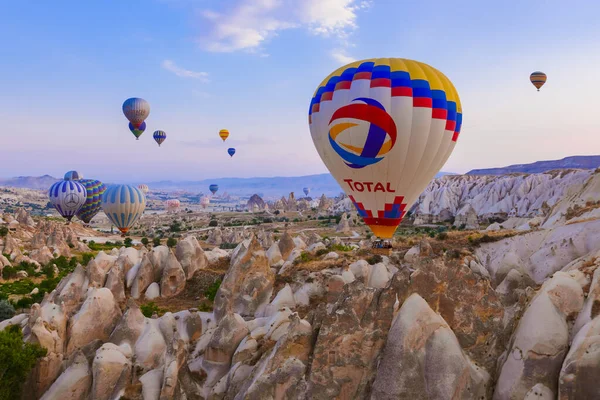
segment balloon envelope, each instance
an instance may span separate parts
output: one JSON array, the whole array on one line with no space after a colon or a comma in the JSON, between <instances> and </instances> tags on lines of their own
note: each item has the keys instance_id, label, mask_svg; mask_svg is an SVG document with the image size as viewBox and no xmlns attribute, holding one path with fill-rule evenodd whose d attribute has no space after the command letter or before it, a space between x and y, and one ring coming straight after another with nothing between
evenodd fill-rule
<instances>
[{"instance_id":1,"label":"balloon envelope","mask_svg":"<svg viewBox=\"0 0 600 400\"><path fill-rule=\"evenodd\" d=\"M68 171L64 176L64 180L78 180L83 179L83 175L77 171L73 170L72 171Z\"/></svg>"},{"instance_id":2,"label":"balloon envelope","mask_svg":"<svg viewBox=\"0 0 600 400\"><path fill-rule=\"evenodd\" d=\"M146 100L139 98L129 98L123 103L122 108L123 112L125 116L132 124L136 128L140 128L142 123L148 117L150 110L149 104Z\"/></svg>"},{"instance_id":3,"label":"balloon envelope","mask_svg":"<svg viewBox=\"0 0 600 400\"><path fill-rule=\"evenodd\" d=\"M211 184L209 187L209 189L213 195L218 191L219 187L217 184Z\"/></svg>"},{"instance_id":4,"label":"balloon envelope","mask_svg":"<svg viewBox=\"0 0 600 400\"><path fill-rule=\"evenodd\" d=\"M405 214L449 157L459 136L462 122L462 109L457 91L447 77L429 65L411 60L382 58L354 62L336 70L319 85L310 103L309 122L313 142L324 163L354 204L359 214L376 235L383 238L391 238Z\"/></svg>"},{"instance_id":5,"label":"balloon envelope","mask_svg":"<svg viewBox=\"0 0 600 400\"><path fill-rule=\"evenodd\" d=\"M147 194L149 191L149 187L145 184L141 184L137 186L139 190L140 189L144 194Z\"/></svg>"},{"instance_id":6,"label":"balloon envelope","mask_svg":"<svg viewBox=\"0 0 600 400\"><path fill-rule=\"evenodd\" d=\"M204 208L206 208L210 203L210 198L206 196L205 196L201 198L200 205Z\"/></svg>"},{"instance_id":7,"label":"balloon envelope","mask_svg":"<svg viewBox=\"0 0 600 400\"><path fill-rule=\"evenodd\" d=\"M308 195L310 192L310 188L306 187L302 189L304 190L303 191L305 195L305 196L309 196Z\"/></svg>"},{"instance_id":8,"label":"balloon envelope","mask_svg":"<svg viewBox=\"0 0 600 400\"><path fill-rule=\"evenodd\" d=\"M48 193L50 201L60 214L70 222L72 218L84 204L86 200L86 189L79 181L73 180L65 180L54 183L50 188Z\"/></svg>"},{"instance_id":9,"label":"balloon envelope","mask_svg":"<svg viewBox=\"0 0 600 400\"><path fill-rule=\"evenodd\" d=\"M228 137L229 135L229 131L226 129L222 129L219 131L219 135L224 142Z\"/></svg>"},{"instance_id":10,"label":"balloon envelope","mask_svg":"<svg viewBox=\"0 0 600 400\"><path fill-rule=\"evenodd\" d=\"M139 140L139 138L146 128L146 123L144 122L143 121L139 127L139 128L134 127L132 123L130 122L129 124L129 128L130 130L136 138L136 140Z\"/></svg>"},{"instance_id":11,"label":"balloon envelope","mask_svg":"<svg viewBox=\"0 0 600 400\"><path fill-rule=\"evenodd\" d=\"M530 80L532 84L536 87L538 91L545 83L547 79L547 78L546 74L540 71L534 71L530 76Z\"/></svg>"},{"instance_id":12,"label":"balloon envelope","mask_svg":"<svg viewBox=\"0 0 600 400\"><path fill-rule=\"evenodd\" d=\"M158 143L159 147L165 141L167 136L165 132L161 130L158 130L154 132L153 135L154 140Z\"/></svg>"},{"instance_id":13,"label":"balloon envelope","mask_svg":"<svg viewBox=\"0 0 600 400\"><path fill-rule=\"evenodd\" d=\"M180 201L176 199L168 199L170 200L166 200L165 204L168 210L174 210L179 208L180 206Z\"/></svg>"},{"instance_id":14,"label":"balloon envelope","mask_svg":"<svg viewBox=\"0 0 600 400\"><path fill-rule=\"evenodd\" d=\"M234 155L236 151L235 148L229 148L227 151L230 156L233 157L233 155Z\"/></svg>"},{"instance_id":15,"label":"balloon envelope","mask_svg":"<svg viewBox=\"0 0 600 400\"><path fill-rule=\"evenodd\" d=\"M100 181L91 179L81 179L79 182L86 188L86 199L84 204L76 213L77 217L85 223L89 223L92 219L101 209L101 197L106 190L106 186Z\"/></svg>"},{"instance_id":16,"label":"balloon envelope","mask_svg":"<svg viewBox=\"0 0 600 400\"><path fill-rule=\"evenodd\" d=\"M133 226L142 215L146 205L146 201L145 196L141 190L131 185L110 185L106 190L102 196L102 209L113 224L124 234Z\"/></svg>"}]
</instances>

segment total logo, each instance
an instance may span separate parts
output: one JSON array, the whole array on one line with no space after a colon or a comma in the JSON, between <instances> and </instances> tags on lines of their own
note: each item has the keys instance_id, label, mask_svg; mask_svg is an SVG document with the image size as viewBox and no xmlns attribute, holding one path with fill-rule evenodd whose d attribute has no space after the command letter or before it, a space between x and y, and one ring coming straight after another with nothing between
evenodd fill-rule
<instances>
[{"instance_id":1,"label":"total logo","mask_svg":"<svg viewBox=\"0 0 600 400\"><path fill-rule=\"evenodd\" d=\"M329 140L333 149L344 161L349 168L359 169L380 162L384 157L394 147L397 137L397 130L394 120L387 112L381 103L373 99L360 97L355 99L350 103L337 109L333 114L329 124ZM350 144L351 142L356 143L363 142L362 147Z\"/></svg>"}]
</instances>

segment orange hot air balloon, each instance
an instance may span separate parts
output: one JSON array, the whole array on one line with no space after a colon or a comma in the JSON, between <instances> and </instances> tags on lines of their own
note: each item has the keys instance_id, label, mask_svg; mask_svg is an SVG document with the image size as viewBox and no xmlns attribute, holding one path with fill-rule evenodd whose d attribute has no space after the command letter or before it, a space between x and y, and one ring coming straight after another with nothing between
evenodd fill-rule
<instances>
[{"instance_id":1,"label":"orange hot air balloon","mask_svg":"<svg viewBox=\"0 0 600 400\"><path fill-rule=\"evenodd\" d=\"M226 129L222 129L219 131L219 135L224 142L228 137L229 135L229 131Z\"/></svg>"},{"instance_id":2,"label":"orange hot air balloon","mask_svg":"<svg viewBox=\"0 0 600 400\"><path fill-rule=\"evenodd\" d=\"M537 72L533 72L530 76L530 79L531 83L537 88L538 92L545 83L547 79L547 78L546 74L540 71L535 71Z\"/></svg>"}]
</instances>

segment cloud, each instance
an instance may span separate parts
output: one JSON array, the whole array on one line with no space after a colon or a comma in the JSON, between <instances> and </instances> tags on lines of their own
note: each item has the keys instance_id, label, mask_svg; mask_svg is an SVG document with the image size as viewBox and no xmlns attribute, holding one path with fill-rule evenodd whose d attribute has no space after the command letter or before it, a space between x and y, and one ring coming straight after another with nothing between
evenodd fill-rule
<instances>
[{"instance_id":1,"label":"cloud","mask_svg":"<svg viewBox=\"0 0 600 400\"><path fill-rule=\"evenodd\" d=\"M341 64L348 64L355 61L357 60L347 54L345 49L334 49L330 54L332 58Z\"/></svg>"},{"instance_id":2,"label":"cloud","mask_svg":"<svg viewBox=\"0 0 600 400\"><path fill-rule=\"evenodd\" d=\"M214 52L229 52L240 51L257 52L265 42L284 30L305 28L314 35L344 39L356 28L357 11L367 7L370 3L366 1L349 0L237 0L232 8L219 12L212 10L203 10L200 15L209 25L209 30L207 34L200 38L200 44L206 50Z\"/></svg>"},{"instance_id":3,"label":"cloud","mask_svg":"<svg viewBox=\"0 0 600 400\"><path fill-rule=\"evenodd\" d=\"M169 60L164 60L161 65L163 69L171 72L180 77L187 78L198 79L204 82L209 82L208 73L204 72L198 72L185 69L177 66L173 61Z\"/></svg>"}]
</instances>

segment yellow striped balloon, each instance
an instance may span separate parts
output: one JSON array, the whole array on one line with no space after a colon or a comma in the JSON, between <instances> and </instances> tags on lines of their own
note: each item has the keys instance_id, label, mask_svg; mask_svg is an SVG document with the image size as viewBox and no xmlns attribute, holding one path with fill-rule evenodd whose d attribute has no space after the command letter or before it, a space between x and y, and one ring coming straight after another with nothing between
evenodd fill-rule
<instances>
[{"instance_id":1,"label":"yellow striped balloon","mask_svg":"<svg viewBox=\"0 0 600 400\"><path fill-rule=\"evenodd\" d=\"M530 76L530 79L531 83L537 88L538 92L545 83L547 79L547 78L546 74L540 71L535 71L537 72L533 72Z\"/></svg>"},{"instance_id":2,"label":"yellow striped balloon","mask_svg":"<svg viewBox=\"0 0 600 400\"><path fill-rule=\"evenodd\" d=\"M224 142L228 137L229 135L229 131L226 129L222 129L219 131L219 135Z\"/></svg>"}]
</instances>

